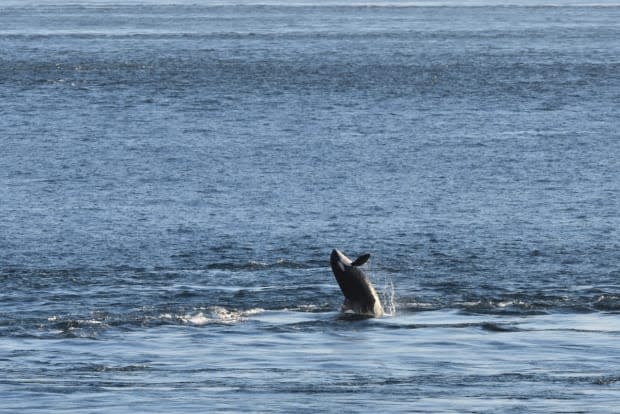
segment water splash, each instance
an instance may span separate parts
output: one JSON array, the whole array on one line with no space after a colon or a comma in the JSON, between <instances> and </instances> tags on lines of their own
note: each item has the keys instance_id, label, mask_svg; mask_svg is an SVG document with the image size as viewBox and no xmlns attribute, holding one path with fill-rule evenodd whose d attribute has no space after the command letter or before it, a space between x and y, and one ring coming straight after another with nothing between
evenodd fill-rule
<instances>
[{"instance_id":1,"label":"water splash","mask_svg":"<svg viewBox=\"0 0 620 414\"><path fill-rule=\"evenodd\" d=\"M385 314L387 316L395 316L396 312L395 290L392 278L386 274L384 276L384 286L382 290L381 297Z\"/></svg>"},{"instance_id":2,"label":"water splash","mask_svg":"<svg viewBox=\"0 0 620 414\"><path fill-rule=\"evenodd\" d=\"M396 312L395 290L392 278L385 272L381 272L382 277L383 281L383 287L378 293L380 297L382 304L385 316L395 316ZM369 274L375 273L372 270L372 259L366 263L366 269ZM379 278L374 279L378 280Z\"/></svg>"}]
</instances>

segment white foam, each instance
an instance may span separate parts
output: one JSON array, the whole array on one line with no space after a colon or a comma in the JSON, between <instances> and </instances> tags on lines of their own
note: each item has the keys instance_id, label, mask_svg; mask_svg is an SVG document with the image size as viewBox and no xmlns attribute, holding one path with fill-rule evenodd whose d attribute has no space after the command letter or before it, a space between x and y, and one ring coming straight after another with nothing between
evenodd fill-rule
<instances>
[{"instance_id":1,"label":"white foam","mask_svg":"<svg viewBox=\"0 0 620 414\"><path fill-rule=\"evenodd\" d=\"M235 310L229 310L223 307L216 306L206 309L206 312L202 310L196 313L181 315L174 317L183 323L200 326L200 325L215 324L232 324L247 320L251 316L264 312L264 309L260 308L255 308L248 310L241 311ZM169 314L165 314L160 316L163 317Z\"/></svg>"}]
</instances>

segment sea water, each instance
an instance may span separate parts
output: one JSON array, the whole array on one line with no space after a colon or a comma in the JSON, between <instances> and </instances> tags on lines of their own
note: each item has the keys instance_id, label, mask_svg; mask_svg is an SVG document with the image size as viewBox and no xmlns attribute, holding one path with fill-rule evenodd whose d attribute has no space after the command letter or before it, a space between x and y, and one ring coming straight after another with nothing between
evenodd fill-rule
<instances>
[{"instance_id":1,"label":"sea water","mask_svg":"<svg viewBox=\"0 0 620 414\"><path fill-rule=\"evenodd\" d=\"M89 1L0 1L0 412L102 412L244 412L620 413L620 3L609 1L353 1L339 0L251 1ZM353 257L370 251L372 258L366 271L384 300L389 316L363 320L338 313L343 298L327 263L333 247Z\"/></svg>"}]
</instances>

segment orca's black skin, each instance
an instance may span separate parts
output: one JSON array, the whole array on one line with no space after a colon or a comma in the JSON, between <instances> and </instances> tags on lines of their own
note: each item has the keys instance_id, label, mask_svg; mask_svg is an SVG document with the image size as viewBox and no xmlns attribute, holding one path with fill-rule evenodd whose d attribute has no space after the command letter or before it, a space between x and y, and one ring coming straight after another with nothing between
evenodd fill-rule
<instances>
[{"instance_id":1,"label":"orca's black skin","mask_svg":"<svg viewBox=\"0 0 620 414\"><path fill-rule=\"evenodd\" d=\"M370 254L368 253L357 258L351 265L354 266L361 266L366 263L369 259L370 258Z\"/></svg>"},{"instance_id":2,"label":"orca's black skin","mask_svg":"<svg viewBox=\"0 0 620 414\"><path fill-rule=\"evenodd\" d=\"M343 306L343 311L352 311L359 314L378 317L383 315L383 308L374 288L365 274L359 266L363 265L370 257L370 253L361 256L352 262L346 255L334 248L330 256L330 260L331 268L345 298Z\"/></svg>"}]
</instances>

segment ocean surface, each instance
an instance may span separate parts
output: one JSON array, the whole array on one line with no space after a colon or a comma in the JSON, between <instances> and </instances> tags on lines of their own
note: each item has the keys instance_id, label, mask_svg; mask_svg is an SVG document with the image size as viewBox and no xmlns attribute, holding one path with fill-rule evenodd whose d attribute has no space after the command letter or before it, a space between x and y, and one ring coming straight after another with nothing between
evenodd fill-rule
<instances>
[{"instance_id":1,"label":"ocean surface","mask_svg":"<svg viewBox=\"0 0 620 414\"><path fill-rule=\"evenodd\" d=\"M0 413L398 412L403 413L620 413L620 3L613 1L400 1L382 0L98 1L0 1ZM373 256L365 270L382 297L388 316L370 320L341 314L342 295L328 265L332 247L354 258L369 251Z\"/></svg>"}]
</instances>

